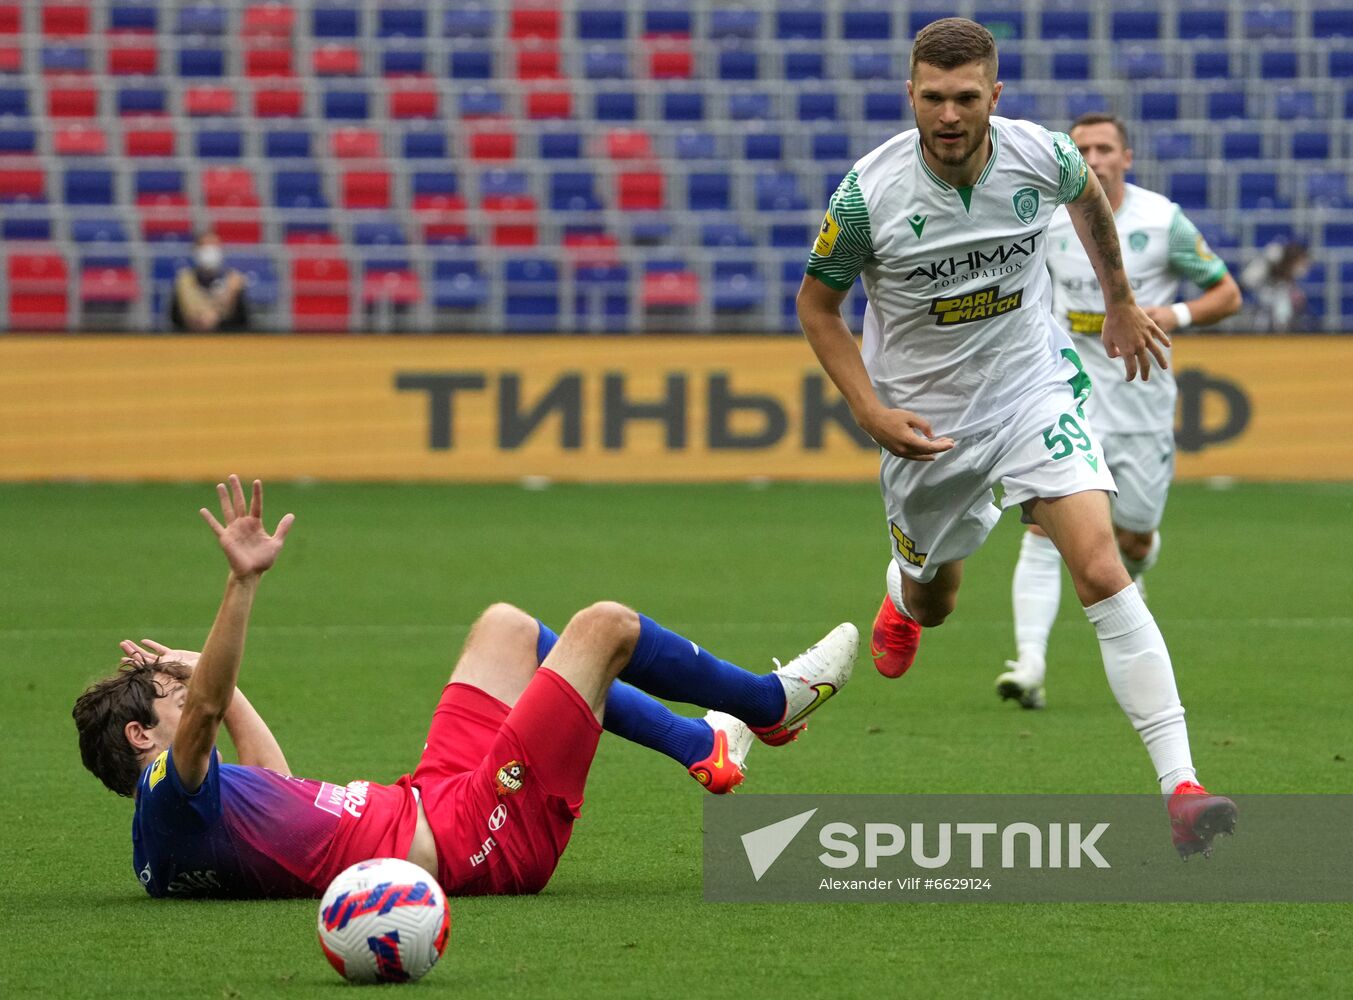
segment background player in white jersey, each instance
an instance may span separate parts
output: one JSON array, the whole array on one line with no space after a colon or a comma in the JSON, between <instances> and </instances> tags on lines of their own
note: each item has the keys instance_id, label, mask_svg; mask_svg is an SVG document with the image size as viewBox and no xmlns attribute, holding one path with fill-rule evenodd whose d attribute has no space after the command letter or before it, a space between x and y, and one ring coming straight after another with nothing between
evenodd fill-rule
<instances>
[{"instance_id":1,"label":"background player in white jersey","mask_svg":"<svg viewBox=\"0 0 1353 1000\"><path fill-rule=\"evenodd\" d=\"M1025 519L1043 528L1061 553L1099 638L1109 684L1149 752L1169 808L1174 842L1183 855L1209 850L1213 836L1234 826L1235 806L1198 785L1166 643L1118 556L1108 510L1114 485L1081 407L1089 387L1069 337L1051 318L1046 230L1057 204L1066 204L1106 296L1102 337L1108 356L1123 358L1129 380L1165 362L1166 335L1137 307L1122 264L1112 208L1071 140L1030 123L993 117L1001 90L994 39L984 27L968 19L948 18L929 24L915 39L907 88L918 124L858 160L833 196L798 296L798 315L806 337L859 423L882 447L881 476L892 553L888 591L874 626L873 655L882 673L899 677L914 661L921 627L940 625L954 608L965 558L979 546L999 518L992 488L1002 485L1004 507L1021 506ZM869 301L862 358L838 310L858 276Z\"/></svg>"},{"instance_id":2,"label":"background player in white jersey","mask_svg":"<svg viewBox=\"0 0 1353 1000\"><path fill-rule=\"evenodd\" d=\"M1125 382L1098 340L1104 320L1103 296L1090 261L1076 236L1069 212L1059 208L1048 229L1048 267L1053 281L1053 317L1071 334L1094 388L1085 408L1117 486L1112 518L1119 552L1130 575L1141 586L1142 575L1156 563L1160 549L1159 529L1174 468L1175 380L1168 370L1159 371L1150 381ZM1240 288L1181 209L1164 197L1124 181L1134 159L1123 122L1111 114L1091 113L1079 117L1068 133L1102 187L1115 214L1123 262L1134 294L1148 316L1167 334L1190 326L1214 324L1238 311L1242 301ZM1027 708L1043 708L1047 641L1060 604L1062 559L1053 544L1037 525L1030 525L1015 569L1012 589L1017 657L997 679L997 692ZM1205 290L1189 301L1175 301L1181 280Z\"/></svg>"}]
</instances>

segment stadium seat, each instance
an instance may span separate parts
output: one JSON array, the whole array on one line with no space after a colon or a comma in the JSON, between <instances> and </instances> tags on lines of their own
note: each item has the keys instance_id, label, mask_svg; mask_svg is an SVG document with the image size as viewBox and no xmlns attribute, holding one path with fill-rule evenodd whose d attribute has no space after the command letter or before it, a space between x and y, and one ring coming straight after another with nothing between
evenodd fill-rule
<instances>
[{"instance_id":1,"label":"stadium seat","mask_svg":"<svg viewBox=\"0 0 1353 1000\"><path fill-rule=\"evenodd\" d=\"M261 119L282 117L299 118L304 115L304 92L298 87L265 87L257 90L254 95L254 116Z\"/></svg>"},{"instance_id":2,"label":"stadium seat","mask_svg":"<svg viewBox=\"0 0 1353 1000\"><path fill-rule=\"evenodd\" d=\"M686 269L681 261L651 261L646 263L641 288L641 301L645 311L657 311L668 313L674 310L681 311L692 309L699 304L701 297L701 287L698 275Z\"/></svg>"},{"instance_id":3,"label":"stadium seat","mask_svg":"<svg viewBox=\"0 0 1353 1000\"><path fill-rule=\"evenodd\" d=\"M333 39L356 39L360 33L361 11L357 6L338 6L316 5L312 11L311 34L314 38Z\"/></svg>"},{"instance_id":4,"label":"stadium seat","mask_svg":"<svg viewBox=\"0 0 1353 1000\"><path fill-rule=\"evenodd\" d=\"M381 76L388 78L422 77L427 75L428 60L426 52L420 49L389 49L381 52Z\"/></svg>"},{"instance_id":5,"label":"stadium seat","mask_svg":"<svg viewBox=\"0 0 1353 1000\"><path fill-rule=\"evenodd\" d=\"M407 258L389 259L372 259L364 262L361 294L363 305L367 307L387 306L398 309L410 306L422 300L423 296L420 278Z\"/></svg>"},{"instance_id":6,"label":"stadium seat","mask_svg":"<svg viewBox=\"0 0 1353 1000\"><path fill-rule=\"evenodd\" d=\"M713 268L711 287L711 299L713 308L720 312L739 312L760 308L765 298L766 289L757 263L744 261L715 261Z\"/></svg>"},{"instance_id":7,"label":"stadium seat","mask_svg":"<svg viewBox=\"0 0 1353 1000\"><path fill-rule=\"evenodd\" d=\"M822 80L827 74L824 54L819 50L809 50L807 51L789 51L784 54L782 74L787 81ZM809 95L805 92L801 97Z\"/></svg>"},{"instance_id":8,"label":"stadium seat","mask_svg":"<svg viewBox=\"0 0 1353 1000\"><path fill-rule=\"evenodd\" d=\"M1207 117L1212 120L1239 119L1248 118L1246 96L1243 91L1215 91L1207 95Z\"/></svg>"},{"instance_id":9,"label":"stadium seat","mask_svg":"<svg viewBox=\"0 0 1353 1000\"><path fill-rule=\"evenodd\" d=\"M1199 40L1212 40L1223 41L1229 39L1229 10L1224 8L1216 9L1196 9L1185 7L1178 11L1176 26L1177 37L1182 40L1194 41Z\"/></svg>"},{"instance_id":10,"label":"stadium seat","mask_svg":"<svg viewBox=\"0 0 1353 1000\"><path fill-rule=\"evenodd\" d=\"M1348 189L1348 177L1343 171L1317 171L1307 174L1305 196L1308 205L1319 208L1348 208L1353 206Z\"/></svg>"},{"instance_id":11,"label":"stadium seat","mask_svg":"<svg viewBox=\"0 0 1353 1000\"><path fill-rule=\"evenodd\" d=\"M650 161L654 155L652 139L648 132L638 129L618 128L608 130L605 135L605 151L608 158L614 160L635 160Z\"/></svg>"},{"instance_id":12,"label":"stadium seat","mask_svg":"<svg viewBox=\"0 0 1353 1000\"><path fill-rule=\"evenodd\" d=\"M251 4L245 7L241 19L240 34L247 39L285 40L291 38L295 30L296 12L292 6L270 0L268 2Z\"/></svg>"},{"instance_id":13,"label":"stadium seat","mask_svg":"<svg viewBox=\"0 0 1353 1000\"><path fill-rule=\"evenodd\" d=\"M1229 79L1231 75L1231 62L1230 53L1225 50L1213 51L1201 50L1194 53L1192 66L1194 78L1199 80L1214 79Z\"/></svg>"},{"instance_id":14,"label":"stadium seat","mask_svg":"<svg viewBox=\"0 0 1353 1000\"><path fill-rule=\"evenodd\" d=\"M56 253L10 253L7 264L7 276L9 319L8 330L15 331L63 330L68 327L69 305L68 301L69 271L65 258Z\"/></svg>"},{"instance_id":15,"label":"stadium seat","mask_svg":"<svg viewBox=\"0 0 1353 1000\"><path fill-rule=\"evenodd\" d=\"M1144 40L1155 40L1161 38L1161 15L1159 9L1131 9L1112 11L1110 23L1110 39L1117 43Z\"/></svg>"},{"instance_id":16,"label":"stadium seat","mask_svg":"<svg viewBox=\"0 0 1353 1000\"><path fill-rule=\"evenodd\" d=\"M1282 7L1266 4L1246 8L1242 16L1243 34L1248 39L1292 38L1296 32L1296 12L1289 7Z\"/></svg>"},{"instance_id":17,"label":"stadium seat","mask_svg":"<svg viewBox=\"0 0 1353 1000\"><path fill-rule=\"evenodd\" d=\"M731 176L725 172L701 172L691 172L687 180L687 208L692 211L707 211L728 212L731 207Z\"/></svg>"},{"instance_id":18,"label":"stadium seat","mask_svg":"<svg viewBox=\"0 0 1353 1000\"><path fill-rule=\"evenodd\" d=\"M1194 159L1197 155L1195 148L1195 138L1193 134L1188 132L1179 132L1162 131L1155 133L1153 139L1153 152L1156 159L1165 160Z\"/></svg>"},{"instance_id":19,"label":"stadium seat","mask_svg":"<svg viewBox=\"0 0 1353 1000\"><path fill-rule=\"evenodd\" d=\"M481 272L475 260L456 259L435 259L433 263L431 300L437 309L476 310L484 306L489 297L490 285L489 279Z\"/></svg>"},{"instance_id":20,"label":"stadium seat","mask_svg":"<svg viewBox=\"0 0 1353 1000\"><path fill-rule=\"evenodd\" d=\"M52 152L59 156L104 156L108 151L107 134L102 128L83 125L57 127L52 134Z\"/></svg>"},{"instance_id":21,"label":"stadium seat","mask_svg":"<svg viewBox=\"0 0 1353 1000\"><path fill-rule=\"evenodd\" d=\"M582 155L582 137L579 132L545 132L540 135L538 149L541 159L549 160L554 159L579 159Z\"/></svg>"},{"instance_id":22,"label":"stadium seat","mask_svg":"<svg viewBox=\"0 0 1353 1000\"><path fill-rule=\"evenodd\" d=\"M183 107L186 114L193 117L211 117L232 116L236 115L236 95L233 88L225 86L193 86L184 91Z\"/></svg>"},{"instance_id":23,"label":"stadium seat","mask_svg":"<svg viewBox=\"0 0 1353 1000\"><path fill-rule=\"evenodd\" d=\"M784 152L784 137L777 133L750 133L744 137L744 159L751 161L760 160L779 160L783 158Z\"/></svg>"},{"instance_id":24,"label":"stadium seat","mask_svg":"<svg viewBox=\"0 0 1353 1000\"><path fill-rule=\"evenodd\" d=\"M886 42L893 38L892 11L886 6L872 9L844 10L841 15L840 36L844 41L859 41Z\"/></svg>"},{"instance_id":25,"label":"stadium seat","mask_svg":"<svg viewBox=\"0 0 1353 1000\"><path fill-rule=\"evenodd\" d=\"M226 67L225 50L217 48L185 48L178 51L177 72L180 78L219 78L225 75Z\"/></svg>"},{"instance_id":26,"label":"stadium seat","mask_svg":"<svg viewBox=\"0 0 1353 1000\"><path fill-rule=\"evenodd\" d=\"M449 77L458 80L489 80L494 77L492 53L488 49L474 48L453 49L449 57Z\"/></svg>"},{"instance_id":27,"label":"stadium seat","mask_svg":"<svg viewBox=\"0 0 1353 1000\"><path fill-rule=\"evenodd\" d=\"M753 39L759 35L761 14L760 10L750 10L715 8L710 10L706 36L713 40L740 39Z\"/></svg>"},{"instance_id":28,"label":"stadium seat","mask_svg":"<svg viewBox=\"0 0 1353 1000\"><path fill-rule=\"evenodd\" d=\"M1325 160L1330 158L1332 151L1331 133L1325 131L1299 131L1292 134L1291 155L1294 160Z\"/></svg>"},{"instance_id":29,"label":"stadium seat","mask_svg":"<svg viewBox=\"0 0 1353 1000\"><path fill-rule=\"evenodd\" d=\"M232 251L226 255L225 262L227 267L237 270L246 278L248 304L251 310L270 310L278 304L281 298L281 282L276 262L270 255Z\"/></svg>"},{"instance_id":30,"label":"stadium seat","mask_svg":"<svg viewBox=\"0 0 1353 1000\"><path fill-rule=\"evenodd\" d=\"M504 293L504 313L507 331L544 331L558 329L558 316L560 304L558 266L551 260L540 258L507 259L503 265Z\"/></svg>"},{"instance_id":31,"label":"stadium seat","mask_svg":"<svg viewBox=\"0 0 1353 1000\"><path fill-rule=\"evenodd\" d=\"M360 76L363 72L361 51L354 45L331 44L321 46L313 51L311 57L311 72L318 77Z\"/></svg>"},{"instance_id":32,"label":"stadium seat","mask_svg":"<svg viewBox=\"0 0 1353 1000\"><path fill-rule=\"evenodd\" d=\"M1052 76L1053 80L1070 81L1085 81L1091 79L1093 75L1091 57L1090 53L1081 51L1064 51L1055 53L1052 58Z\"/></svg>"},{"instance_id":33,"label":"stadium seat","mask_svg":"<svg viewBox=\"0 0 1353 1000\"><path fill-rule=\"evenodd\" d=\"M662 95L661 106L661 117L667 121L702 121L705 117L705 101L703 93L696 91L687 92L669 91Z\"/></svg>"},{"instance_id":34,"label":"stadium seat","mask_svg":"<svg viewBox=\"0 0 1353 1000\"><path fill-rule=\"evenodd\" d=\"M1271 171L1243 171L1238 176L1238 194L1237 207L1244 209L1277 209L1290 207L1290 201L1279 192L1278 175Z\"/></svg>"},{"instance_id":35,"label":"stadium seat","mask_svg":"<svg viewBox=\"0 0 1353 1000\"><path fill-rule=\"evenodd\" d=\"M825 36L826 20L824 12L814 7L804 7L795 8L783 8L777 11L775 21L775 37L783 41L800 40L822 40Z\"/></svg>"},{"instance_id":36,"label":"stadium seat","mask_svg":"<svg viewBox=\"0 0 1353 1000\"><path fill-rule=\"evenodd\" d=\"M67 38L82 37L90 33L91 8L87 5L82 3L71 4L65 3L43 3L41 7L41 30L43 35L47 37Z\"/></svg>"},{"instance_id":37,"label":"stadium seat","mask_svg":"<svg viewBox=\"0 0 1353 1000\"><path fill-rule=\"evenodd\" d=\"M274 129L263 134L263 156L269 159L309 159L312 155L312 133L307 129Z\"/></svg>"},{"instance_id":38,"label":"stadium seat","mask_svg":"<svg viewBox=\"0 0 1353 1000\"><path fill-rule=\"evenodd\" d=\"M297 256L291 263L292 308L292 327L299 332L348 332L351 324L351 268L346 260L333 256L306 256Z\"/></svg>"},{"instance_id":39,"label":"stadium seat","mask_svg":"<svg viewBox=\"0 0 1353 1000\"><path fill-rule=\"evenodd\" d=\"M547 41L556 41L560 38L561 22L561 12L555 7L530 7L518 6L510 11L508 38L513 40L536 39Z\"/></svg>"},{"instance_id":40,"label":"stadium seat","mask_svg":"<svg viewBox=\"0 0 1353 1000\"><path fill-rule=\"evenodd\" d=\"M664 205L665 180L662 174L654 171L631 172L627 171L617 175L617 190L616 207L624 211L652 211L662 209Z\"/></svg>"},{"instance_id":41,"label":"stadium seat","mask_svg":"<svg viewBox=\"0 0 1353 1000\"><path fill-rule=\"evenodd\" d=\"M584 52L583 73L584 78L589 80L628 79L630 74L628 53L623 49L617 49L593 47Z\"/></svg>"},{"instance_id":42,"label":"stadium seat","mask_svg":"<svg viewBox=\"0 0 1353 1000\"><path fill-rule=\"evenodd\" d=\"M757 211L789 212L806 210L809 206L805 197L800 193L797 175L787 172L765 172L756 175L754 186Z\"/></svg>"},{"instance_id":43,"label":"stadium seat","mask_svg":"<svg viewBox=\"0 0 1353 1000\"><path fill-rule=\"evenodd\" d=\"M588 171L562 171L550 174L549 197L549 207L554 210L571 212L580 211L599 211L604 207L595 191L596 175Z\"/></svg>"},{"instance_id":44,"label":"stadium seat","mask_svg":"<svg viewBox=\"0 0 1353 1000\"><path fill-rule=\"evenodd\" d=\"M443 13L441 32L443 37L455 38L486 39L492 37L496 23L495 11L488 5L476 3L454 4Z\"/></svg>"},{"instance_id":45,"label":"stadium seat","mask_svg":"<svg viewBox=\"0 0 1353 1000\"><path fill-rule=\"evenodd\" d=\"M341 180L341 206L346 209L360 210L371 209L388 210L391 206L391 194L392 180L390 172L385 170L352 170L343 172Z\"/></svg>"},{"instance_id":46,"label":"stadium seat","mask_svg":"<svg viewBox=\"0 0 1353 1000\"><path fill-rule=\"evenodd\" d=\"M627 12L622 8L599 7L578 9L575 16L575 36L581 41L619 41L627 38Z\"/></svg>"},{"instance_id":47,"label":"stadium seat","mask_svg":"<svg viewBox=\"0 0 1353 1000\"><path fill-rule=\"evenodd\" d=\"M1222 156L1226 161L1264 158L1264 136L1259 131L1245 130L1231 130L1222 135Z\"/></svg>"},{"instance_id":48,"label":"stadium seat","mask_svg":"<svg viewBox=\"0 0 1353 1000\"><path fill-rule=\"evenodd\" d=\"M1085 41L1091 39L1091 14L1083 10L1060 9L1044 9L1040 14L1040 38L1047 40L1062 40Z\"/></svg>"},{"instance_id":49,"label":"stadium seat","mask_svg":"<svg viewBox=\"0 0 1353 1000\"><path fill-rule=\"evenodd\" d=\"M7 169L0 163L0 204L39 204L47 202L45 172L40 168L21 167Z\"/></svg>"},{"instance_id":50,"label":"stadium seat","mask_svg":"<svg viewBox=\"0 0 1353 1000\"><path fill-rule=\"evenodd\" d=\"M177 15L176 33L180 35L222 35L227 33L228 21L228 13L224 7L218 5L205 3L194 3L180 8Z\"/></svg>"},{"instance_id":51,"label":"stadium seat","mask_svg":"<svg viewBox=\"0 0 1353 1000\"><path fill-rule=\"evenodd\" d=\"M241 129L232 128L228 129L203 129L196 134L195 150L197 156L202 159L240 159L244 154L244 133Z\"/></svg>"},{"instance_id":52,"label":"stadium seat","mask_svg":"<svg viewBox=\"0 0 1353 1000\"><path fill-rule=\"evenodd\" d=\"M330 132L329 154L336 159L374 159L383 156L383 133L376 129L366 128L344 127Z\"/></svg>"},{"instance_id":53,"label":"stadium seat","mask_svg":"<svg viewBox=\"0 0 1353 1000\"><path fill-rule=\"evenodd\" d=\"M44 76L62 75L72 76L89 74L90 68L90 50L83 46L63 44L41 46L40 52L40 67Z\"/></svg>"},{"instance_id":54,"label":"stadium seat","mask_svg":"<svg viewBox=\"0 0 1353 1000\"><path fill-rule=\"evenodd\" d=\"M0 157L8 157L18 155L31 155L37 151L37 129L24 127L20 128L2 127L0 131Z\"/></svg>"},{"instance_id":55,"label":"stadium seat","mask_svg":"<svg viewBox=\"0 0 1353 1000\"><path fill-rule=\"evenodd\" d=\"M805 92L800 93L797 103L797 116L800 121L810 121L825 120L835 123L837 119L837 97L835 93L823 92Z\"/></svg>"},{"instance_id":56,"label":"stadium seat","mask_svg":"<svg viewBox=\"0 0 1353 1000\"><path fill-rule=\"evenodd\" d=\"M119 45L108 49L107 56L107 70L110 75L156 75L159 70L159 51L157 47L146 45Z\"/></svg>"},{"instance_id":57,"label":"stadium seat","mask_svg":"<svg viewBox=\"0 0 1353 1000\"><path fill-rule=\"evenodd\" d=\"M331 120L364 120L368 119L369 103L367 91L337 90L324 91L322 105L324 118Z\"/></svg>"},{"instance_id":58,"label":"stadium seat","mask_svg":"<svg viewBox=\"0 0 1353 1000\"><path fill-rule=\"evenodd\" d=\"M1312 11L1311 36L1315 39L1344 38L1353 38L1353 10L1346 5L1341 5Z\"/></svg>"},{"instance_id":59,"label":"stadium seat","mask_svg":"<svg viewBox=\"0 0 1353 1000\"><path fill-rule=\"evenodd\" d=\"M55 86L48 90L47 113L50 118L95 118L98 114L98 89L90 86Z\"/></svg>"},{"instance_id":60,"label":"stadium seat","mask_svg":"<svg viewBox=\"0 0 1353 1000\"><path fill-rule=\"evenodd\" d=\"M684 129L674 137L674 155L679 160L714 160L717 156L717 141L714 134L705 130Z\"/></svg>"},{"instance_id":61,"label":"stadium seat","mask_svg":"<svg viewBox=\"0 0 1353 1000\"><path fill-rule=\"evenodd\" d=\"M407 89L393 90L389 93L388 117L393 120L403 120L419 118L434 119L439 117L439 95L436 89L420 87Z\"/></svg>"},{"instance_id":62,"label":"stadium seat","mask_svg":"<svg viewBox=\"0 0 1353 1000\"><path fill-rule=\"evenodd\" d=\"M108 17L108 28L111 35L152 35L157 30L159 9L158 4L134 3L114 3L109 6Z\"/></svg>"},{"instance_id":63,"label":"stadium seat","mask_svg":"<svg viewBox=\"0 0 1353 1000\"><path fill-rule=\"evenodd\" d=\"M1170 174L1167 193L1170 199L1184 209L1204 209L1209 207L1209 178L1206 172L1184 171Z\"/></svg>"},{"instance_id":64,"label":"stadium seat","mask_svg":"<svg viewBox=\"0 0 1353 1000\"><path fill-rule=\"evenodd\" d=\"M1260 78L1267 80L1289 80L1298 79L1301 75L1298 54L1295 50L1284 49L1260 52Z\"/></svg>"},{"instance_id":65,"label":"stadium seat","mask_svg":"<svg viewBox=\"0 0 1353 1000\"><path fill-rule=\"evenodd\" d=\"M1179 118L1179 94L1173 90L1167 91L1148 91L1140 95L1139 118L1143 121L1173 121Z\"/></svg>"},{"instance_id":66,"label":"stadium seat","mask_svg":"<svg viewBox=\"0 0 1353 1000\"><path fill-rule=\"evenodd\" d=\"M405 132L402 138L402 157L407 160L432 159L446 159L449 154L449 146L446 133L439 130L420 130L412 129Z\"/></svg>"},{"instance_id":67,"label":"stadium seat","mask_svg":"<svg viewBox=\"0 0 1353 1000\"><path fill-rule=\"evenodd\" d=\"M63 178L63 202L68 205L111 205L115 203L115 181L113 171L108 169L94 169L71 169L66 171Z\"/></svg>"},{"instance_id":68,"label":"stadium seat","mask_svg":"<svg viewBox=\"0 0 1353 1000\"><path fill-rule=\"evenodd\" d=\"M209 167L202 172L200 181L204 204L212 208L256 208L261 204L254 175L248 168L234 167Z\"/></svg>"},{"instance_id":69,"label":"stadium seat","mask_svg":"<svg viewBox=\"0 0 1353 1000\"><path fill-rule=\"evenodd\" d=\"M384 6L378 9L376 37L384 39L398 38L409 39L421 39L428 36L427 12L422 6L402 7Z\"/></svg>"}]
</instances>

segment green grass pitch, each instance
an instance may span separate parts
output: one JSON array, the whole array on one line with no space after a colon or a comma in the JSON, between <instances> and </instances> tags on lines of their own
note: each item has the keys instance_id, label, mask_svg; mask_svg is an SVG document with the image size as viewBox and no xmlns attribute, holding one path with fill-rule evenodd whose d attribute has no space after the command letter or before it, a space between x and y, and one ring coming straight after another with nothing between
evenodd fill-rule
<instances>
[{"instance_id":1,"label":"green grass pitch","mask_svg":"<svg viewBox=\"0 0 1353 1000\"><path fill-rule=\"evenodd\" d=\"M267 495L269 522L294 509L299 521L258 602L241 682L275 730L297 774L332 780L391 780L416 762L433 704L474 615L492 600L509 600L560 626L574 609L606 596L642 609L721 654L758 670L795 653L842 619L867 628L880 598L886 548L879 497L872 486L477 487L277 485ZM1347 996L1353 905L712 905L701 902L701 790L670 760L606 737L594 766L585 813L553 883L540 898L454 900L451 948L416 994L469 997L926 996ZM225 566L195 508L213 501L209 485L0 487L3 670L0 739L5 769L2 997L334 997L343 986L314 942L315 902L151 902L130 868L130 807L81 770L69 710L82 685L114 666L120 637L200 644L220 596ZM1225 792L1353 792L1353 677L1346 555L1353 486L1178 486L1167 515L1162 562L1150 578L1150 601L1170 642L1203 781ZM1012 647L1007 593L1021 528L1011 514L971 561L956 616L926 636L917 666L900 682L883 681L862 658L853 684L787 749L755 748L744 792L1145 792L1155 787L1147 757L1107 690L1094 641L1067 585L1050 655L1049 710L1037 715L997 702L992 681Z\"/></svg>"}]
</instances>

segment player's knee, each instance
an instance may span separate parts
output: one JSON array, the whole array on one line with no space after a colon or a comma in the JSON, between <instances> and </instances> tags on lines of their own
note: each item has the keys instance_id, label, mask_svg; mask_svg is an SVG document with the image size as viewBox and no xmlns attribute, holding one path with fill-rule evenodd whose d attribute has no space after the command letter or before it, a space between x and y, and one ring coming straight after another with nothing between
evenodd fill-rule
<instances>
[{"instance_id":1,"label":"player's knee","mask_svg":"<svg viewBox=\"0 0 1353 1000\"><path fill-rule=\"evenodd\" d=\"M1140 562L1149 556L1154 534L1119 530L1118 535L1118 542L1121 553L1127 559Z\"/></svg>"},{"instance_id":2,"label":"player's knee","mask_svg":"<svg viewBox=\"0 0 1353 1000\"><path fill-rule=\"evenodd\" d=\"M488 607L477 619L472 629L469 642L483 641L499 649L517 644L526 643L534 645L538 631L536 619L521 609L504 602L496 602Z\"/></svg>"},{"instance_id":3,"label":"player's knee","mask_svg":"<svg viewBox=\"0 0 1353 1000\"><path fill-rule=\"evenodd\" d=\"M634 649L639 637L640 623L638 613L615 601L600 601L576 613L570 623L570 629L581 634L608 652L627 659Z\"/></svg>"},{"instance_id":4,"label":"player's knee","mask_svg":"<svg viewBox=\"0 0 1353 1000\"><path fill-rule=\"evenodd\" d=\"M1080 578L1077 582L1078 592L1086 604L1093 603L1113 596L1130 585L1131 581L1117 553L1110 552L1088 560L1080 572Z\"/></svg>"}]
</instances>

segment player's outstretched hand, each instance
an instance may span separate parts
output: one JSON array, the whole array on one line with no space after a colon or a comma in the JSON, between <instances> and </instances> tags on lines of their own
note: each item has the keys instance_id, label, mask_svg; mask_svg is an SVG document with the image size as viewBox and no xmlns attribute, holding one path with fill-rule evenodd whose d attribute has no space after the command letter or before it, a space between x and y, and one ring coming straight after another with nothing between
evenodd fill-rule
<instances>
[{"instance_id":1,"label":"player's outstretched hand","mask_svg":"<svg viewBox=\"0 0 1353 1000\"><path fill-rule=\"evenodd\" d=\"M896 456L911 460L927 462L934 461L937 455L952 448L955 444L951 438L936 438L929 422L913 412L900 409L890 409L881 406L860 424L880 446Z\"/></svg>"},{"instance_id":2,"label":"player's outstretched hand","mask_svg":"<svg viewBox=\"0 0 1353 1000\"><path fill-rule=\"evenodd\" d=\"M258 479L253 482L251 503L246 504L239 476L233 474L228 477L228 484L217 484L217 490L222 512L221 523L204 507L199 512L218 537L233 574L242 578L259 576L273 565L294 520L294 515L289 513L282 517L272 535L267 532L262 521L262 484Z\"/></svg>"},{"instance_id":3,"label":"player's outstretched hand","mask_svg":"<svg viewBox=\"0 0 1353 1000\"><path fill-rule=\"evenodd\" d=\"M1143 381L1149 380L1152 357L1162 370L1169 367L1163 348L1171 346L1169 337L1141 308L1134 304L1106 312L1102 334L1102 340L1109 357L1122 357L1125 363L1127 381L1133 381L1140 370Z\"/></svg>"},{"instance_id":4,"label":"player's outstretched hand","mask_svg":"<svg viewBox=\"0 0 1353 1000\"><path fill-rule=\"evenodd\" d=\"M123 640L118 644L124 655L120 661L121 665L138 666L154 663L161 660L181 663L190 668L194 668L200 657L200 652L182 649L173 649L152 639L143 639L139 644L131 640Z\"/></svg>"}]
</instances>

